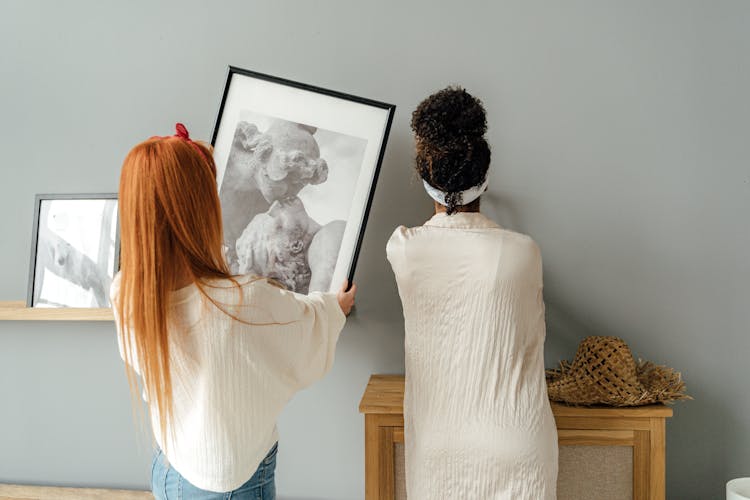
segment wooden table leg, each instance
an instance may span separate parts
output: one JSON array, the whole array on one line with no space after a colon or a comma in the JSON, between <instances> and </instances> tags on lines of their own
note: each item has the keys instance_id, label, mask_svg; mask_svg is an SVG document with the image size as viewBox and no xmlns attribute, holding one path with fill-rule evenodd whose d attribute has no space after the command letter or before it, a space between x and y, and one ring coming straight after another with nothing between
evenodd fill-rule
<instances>
[{"instance_id":1,"label":"wooden table leg","mask_svg":"<svg viewBox=\"0 0 750 500\"><path fill-rule=\"evenodd\" d=\"M666 495L666 487L665 478L666 474L665 457L666 450L665 419L661 418L650 418L650 448L649 453L650 457L649 498L653 500L664 500Z\"/></svg>"},{"instance_id":2,"label":"wooden table leg","mask_svg":"<svg viewBox=\"0 0 750 500\"><path fill-rule=\"evenodd\" d=\"M650 457L650 441L649 437L650 431L646 430L636 430L634 434L633 459L633 500L652 500L650 493L650 484L649 479L651 474Z\"/></svg>"},{"instance_id":3,"label":"wooden table leg","mask_svg":"<svg viewBox=\"0 0 750 500\"><path fill-rule=\"evenodd\" d=\"M380 473L379 469L380 465L379 452L380 439L379 438L380 430L378 420L378 415L368 413L365 417L365 500L379 500L379 479Z\"/></svg>"}]
</instances>

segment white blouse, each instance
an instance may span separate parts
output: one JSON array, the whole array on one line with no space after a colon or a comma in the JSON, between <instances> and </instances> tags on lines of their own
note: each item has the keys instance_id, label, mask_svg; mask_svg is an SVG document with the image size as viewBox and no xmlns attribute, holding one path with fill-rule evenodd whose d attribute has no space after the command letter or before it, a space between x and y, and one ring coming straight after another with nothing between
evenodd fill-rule
<instances>
[{"instance_id":1,"label":"white blouse","mask_svg":"<svg viewBox=\"0 0 750 500\"><path fill-rule=\"evenodd\" d=\"M166 437L160 434L158 413L152 404L150 413L155 439L174 468L191 483L201 489L219 492L235 490L249 479L278 438L276 421L285 405L296 392L321 378L332 366L337 339L345 323L345 317L334 293L312 293L306 296L280 289L263 280L253 280L247 276L238 278L240 290L228 280L215 280L205 287L210 296L236 317L251 324L238 321L220 310L204 297L194 284L172 293L170 299L170 341L174 426L168 428ZM116 305L119 282L119 274L111 287L112 303ZM118 342L123 356L122 328L118 321ZM137 360L133 356L136 372L140 373ZM260 323L276 323L264 327Z\"/></svg>"},{"instance_id":2,"label":"white blouse","mask_svg":"<svg viewBox=\"0 0 750 500\"><path fill-rule=\"evenodd\" d=\"M541 256L537 245L528 236L505 230L480 213L438 214L419 228L397 227L387 245L387 255L395 274L405 319L405 356L406 382L404 408L407 496L411 500L467 499L478 500L555 500L558 456L556 426L547 397L543 356L545 333Z\"/></svg>"}]
</instances>

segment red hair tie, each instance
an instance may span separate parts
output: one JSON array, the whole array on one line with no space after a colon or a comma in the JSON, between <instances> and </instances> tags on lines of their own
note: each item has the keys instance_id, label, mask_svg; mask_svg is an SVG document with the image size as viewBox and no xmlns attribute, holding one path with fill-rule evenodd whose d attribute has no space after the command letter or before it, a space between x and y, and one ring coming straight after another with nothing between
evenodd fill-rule
<instances>
[{"instance_id":1,"label":"red hair tie","mask_svg":"<svg viewBox=\"0 0 750 500\"><path fill-rule=\"evenodd\" d=\"M208 162L211 166L211 161L209 157L201 147L190 139L188 131L184 124L177 122L175 126L176 133L172 136L153 136L149 139L166 139L170 137L177 137L186 141L192 145Z\"/></svg>"},{"instance_id":2,"label":"red hair tie","mask_svg":"<svg viewBox=\"0 0 750 500\"><path fill-rule=\"evenodd\" d=\"M184 124L180 123L176 123L175 128L176 128L176 132L175 136L188 140L190 140L189 134Z\"/></svg>"}]
</instances>

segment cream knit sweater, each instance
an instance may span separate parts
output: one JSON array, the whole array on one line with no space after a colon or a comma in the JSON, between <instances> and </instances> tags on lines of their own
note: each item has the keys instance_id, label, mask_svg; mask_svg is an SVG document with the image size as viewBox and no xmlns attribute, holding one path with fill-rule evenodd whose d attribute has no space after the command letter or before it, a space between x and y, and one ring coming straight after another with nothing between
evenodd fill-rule
<instances>
[{"instance_id":1,"label":"cream knit sweater","mask_svg":"<svg viewBox=\"0 0 750 500\"><path fill-rule=\"evenodd\" d=\"M234 490L248 480L277 439L276 421L285 405L296 392L320 379L332 367L336 342L346 319L333 293L312 293L306 296L280 289L262 280L240 277L240 290L227 280L212 281L206 291L230 313L249 324L235 320L208 301L194 284L172 293L170 299L170 338L174 425L165 436L160 435L157 414L153 405L150 412L155 438L173 467L192 484L202 489L221 492ZM116 305L119 282L119 274L111 286L112 303ZM118 322L118 342L123 355L122 329ZM134 368L140 373L136 358Z\"/></svg>"}]
</instances>

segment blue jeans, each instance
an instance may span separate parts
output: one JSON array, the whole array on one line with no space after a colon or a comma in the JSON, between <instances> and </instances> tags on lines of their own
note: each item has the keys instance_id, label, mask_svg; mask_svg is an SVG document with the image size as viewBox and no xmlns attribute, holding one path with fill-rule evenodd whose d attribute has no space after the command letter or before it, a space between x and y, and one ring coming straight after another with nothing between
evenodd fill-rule
<instances>
[{"instance_id":1,"label":"blue jeans","mask_svg":"<svg viewBox=\"0 0 750 500\"><path fill-rule=\"evenodd\" d=\"M194 486L182 477L180 473L170 466L161 450L157 449L153 460L152 469L151 487L156 500L224 500L228 499L241 500L275 500L275 485L274 478L278 443L271 448L268 454L261 462L257 470L248 481L237 489L232 491L219 493L200 489Z\"/></svg>"}]
</instances>

